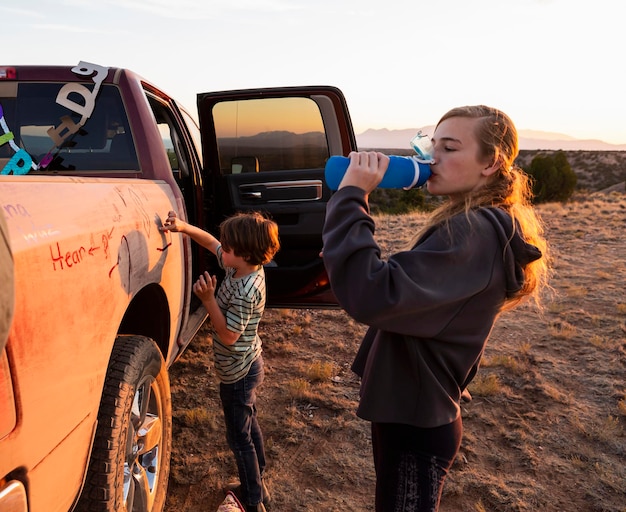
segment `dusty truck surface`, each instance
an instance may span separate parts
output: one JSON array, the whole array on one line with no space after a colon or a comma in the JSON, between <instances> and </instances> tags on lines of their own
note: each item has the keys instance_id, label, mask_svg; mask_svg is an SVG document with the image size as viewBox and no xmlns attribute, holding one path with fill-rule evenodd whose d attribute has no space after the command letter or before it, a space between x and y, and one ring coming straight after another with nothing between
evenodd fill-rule
<instances>
[{"instance_id":1,"label":"dusty truck surface","mask_svg":"<svg viewBox=\"0 0 626 512\"><path fill-rule=\"evenodd\" d=\"M5 512L106 511L161 511L165 503L171 450L172 421L168 371L206 319L206 312L191 291L192 284L203 269L220 275L214 257L182 235L158 230L170 210L176 210L182 218L217 234L220 221L236 211L259 210L278 222L282 248L266 269L269 307L337 307L319 254L326 203L331 194L323 179L325 161L332 155L346 155L357 147L345 100L339 89L323 86L230 91L198 94L194 116L159 88L130 71L83 62L73 66L0 66L0 254L1 260L0 351L0 511Z\"/></svg>"}]
</instances>

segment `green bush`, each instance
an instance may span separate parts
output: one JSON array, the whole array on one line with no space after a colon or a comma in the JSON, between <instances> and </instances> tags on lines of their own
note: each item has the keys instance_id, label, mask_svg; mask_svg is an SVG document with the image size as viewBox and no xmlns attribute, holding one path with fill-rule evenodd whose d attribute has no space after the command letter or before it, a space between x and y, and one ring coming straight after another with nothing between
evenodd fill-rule
<instances>
[{"instance_id":1,"label":"green bush","mask_svg":"<svg viewBox=\"0 0 626 512\"><path fill-rule=\"evenodd\" d=\"M531 162L529 167L524 170L531 176L533 183L533 187L534 199L536 203L556 201L562 202L568 200L575 190L577 183L577 177L570 165L564 152L562 151L557 151L553 155L539 154L534 157Z\"/></svg>"}]
</instances>

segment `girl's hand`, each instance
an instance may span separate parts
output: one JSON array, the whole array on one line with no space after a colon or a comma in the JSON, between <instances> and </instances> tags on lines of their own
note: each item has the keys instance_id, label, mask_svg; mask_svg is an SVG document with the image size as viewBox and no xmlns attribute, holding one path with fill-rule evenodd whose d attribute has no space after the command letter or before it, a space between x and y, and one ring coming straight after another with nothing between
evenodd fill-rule
<instances>
[{"instance_id":1,"label":"girl's hand","mask_svg":"<svg viewBox=\"0 0 626 512\"><path fill-rule=\"evenodd\" d=\"M340 189L347 186L356 186L364 190L368 194L374 190L382 180L389 164L389 157L379 152L372 151L368 152L352 152L349 154L350 162L346 172L338 188Z\"/></svg>"},{"instance_id":2,"label":"girl's hand","mask_svg":"<svg viewBox=\"0 0 626 512\"><path fill-rule=\"evenodd\" d=\"M193 285L193 291L203 302L211 300L215 297L215 293L217 282L217 276L211 276L206 270Z\"/></svg>"}]
</instances>

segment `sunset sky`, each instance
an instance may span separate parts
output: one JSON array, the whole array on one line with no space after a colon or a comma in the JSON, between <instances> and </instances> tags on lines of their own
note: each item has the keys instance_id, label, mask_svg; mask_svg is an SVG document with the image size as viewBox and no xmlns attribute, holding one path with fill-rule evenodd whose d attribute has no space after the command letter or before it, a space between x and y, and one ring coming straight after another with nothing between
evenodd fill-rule
<instances>
[{"instance_id":1,"label":"sunset sky","mask_svg":"<svg viewBox=\"0 0 626 512\"><path fill-rule=\"evenodd\" d=\"M626 28L616 0L448 0L444 1L366 0L3 0L0 12L3 30L2 65L33 64L75 65L82 60L102 65L131 68L172 95L193 112L197 92L246 88L297 85L335 85L346 95L356 134L371 128L407 129L434 124L450 108L461 105L483 103L505 110L520 129L556 132L583 139L597 139L616 144L626 144L626 78L625 67Z\"/></svg>"}]
</instances>

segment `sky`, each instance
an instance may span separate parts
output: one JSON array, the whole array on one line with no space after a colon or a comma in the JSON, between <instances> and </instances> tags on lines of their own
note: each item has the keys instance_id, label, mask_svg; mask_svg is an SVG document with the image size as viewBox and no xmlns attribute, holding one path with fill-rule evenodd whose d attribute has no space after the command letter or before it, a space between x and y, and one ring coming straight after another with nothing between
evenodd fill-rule
<instances>
[{"instance_id":1,"label":"sky","mask_svg":"<svg viewBox=\"0 0 626 512\"><path fill-rule=\"evenodd\" d=\"M194 112L197 92L263 87L305 85L333 85L343 90L357 135L368 129L408 129L433 125L450 108L471 104L487 104L507 112L519 130L535 130L560 133L581 139L596 139L615 144L626 144L626 29L618 0L359 0L1 0L0 17L3 32L1 65L40 64L76 65L80 61L134 70Z\"/></svg>"}]
</instances>

